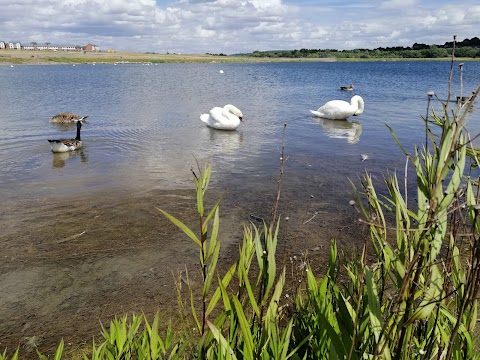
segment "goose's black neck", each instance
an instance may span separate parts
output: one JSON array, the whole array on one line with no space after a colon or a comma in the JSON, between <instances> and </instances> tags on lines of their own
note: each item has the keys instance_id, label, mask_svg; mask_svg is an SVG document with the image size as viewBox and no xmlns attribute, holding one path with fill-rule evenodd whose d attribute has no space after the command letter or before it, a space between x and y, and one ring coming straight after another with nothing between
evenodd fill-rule
<instances>
[{"instance_id":1,"label":"goose's black neck","mask_svg":"<svg viewBox=\"0 0 480 360\"><path fill-rule=\"evenodd\" d=\"M75 140L80 141L81 141L80 133L81 127L82 125L80 121L78 121L77 124L77 129L76 136Z\"/></svg>"}]
</instances>

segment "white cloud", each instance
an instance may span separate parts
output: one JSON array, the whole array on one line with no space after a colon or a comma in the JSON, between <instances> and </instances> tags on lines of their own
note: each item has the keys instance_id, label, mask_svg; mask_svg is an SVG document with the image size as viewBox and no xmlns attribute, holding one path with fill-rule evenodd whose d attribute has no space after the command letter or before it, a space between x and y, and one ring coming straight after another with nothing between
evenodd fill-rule
<instances>
[{"instance_id":1,"label":"white cloud","mask_svg":"<svg viewBox=\"0 0 480 360\"><path fill-rule=\"evenodd\" d=\"M153 0L18 0L14 3L6 0L0 0L0 39L5 41L42 42L81 45L92 42L104 49L192 53L233 53L275 49L324 48L348 49L353 48L372 48L382 46L411 46L414 42L439 43L451 41L454 34L458 35L458 40L479 36L480 20L480 7L472 0L467 0L460 4L443 0L396 0L378 1L352 0L348 2L338 1L331 5L313 5L292 0L170 0L167 5L159 5Z\"/></svg>"},{"instance_id":2,"label":"white cloud","mask_svg":"<svg viewBox=\"0 0 480 360\"><path fill-rule=\"evenodd\" d=\"M388 8L394 9L411 8L415 6L416 4L416 0L390 0L381 3L381 7L383 8L390 9Z\"/></svg>"}]
</instances>

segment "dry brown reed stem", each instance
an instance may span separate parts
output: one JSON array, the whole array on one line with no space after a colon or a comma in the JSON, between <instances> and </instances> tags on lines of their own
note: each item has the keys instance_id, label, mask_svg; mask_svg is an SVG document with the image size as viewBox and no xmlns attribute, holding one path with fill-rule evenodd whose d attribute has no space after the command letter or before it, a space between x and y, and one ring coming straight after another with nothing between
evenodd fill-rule
<instances>
[{"instance_id":1,"label":"dry brown reed stem","mask_svg":"<svg viewBox=\"0 0 480 360\"><path fill-rule=\"evenodd\" d=\"M455 59L455 54L454 56L455 51L456 39L456 35L454 35L453 38L452 52L451 65L449 76L448 87L448 93L446 105L445 109L449 108L448 107L448 104L450 100L451 96L451 85L453 74L453 67Z\"/></svg>"},{"instance_id":2,"label":"dry brown reed stem","mask_svg":"<svg viewBox=\"0 0 480 360\"><path fill-rule=\"evenodd\" d=\"M270 232L273 233L273 227L276 222L277 211L281 195L282 183L282 178L283 178L285 162L286 160L284 156L285 141L286 123L284 123L282 135L282 146L280 152L281 155L280 160L280 170L278 179L277 184L277 195L275 203L273 209L272 214L273 212L272 220L270 226Z\"/></svg>"}]
</instances>

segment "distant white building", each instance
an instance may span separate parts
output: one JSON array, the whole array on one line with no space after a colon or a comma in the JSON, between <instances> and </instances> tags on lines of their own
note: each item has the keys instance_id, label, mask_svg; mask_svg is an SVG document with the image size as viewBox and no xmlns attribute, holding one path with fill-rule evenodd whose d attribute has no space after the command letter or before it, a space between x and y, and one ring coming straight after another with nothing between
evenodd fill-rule
<instances>
[{"instance_id":1,"label":"distant white building","mask_svg":"<svg viewBox=\"0 0 480 360\"><path fill-rule=\"evenodd\" d=\"M88 44L84 46L76 45L64 45L52 44L47 42L43 44L38 44L35 42L31 42L30 44L22 46L20 42L8 42L0 41L0 49L21 50L31 50L50 51L67 51L71 52L90 51L99 52L100 48L96 45Z\"/></svg>"},{"instance_id":2,"label":"distant white building","mask_svg":"<svg viewBox=\"0 0 480 360\"><path fill-rule=\"evenodd\" d=\"M7 47L8 49L17 50L21 50L21 44L18 42L9 42Z\"/></svg>"},{"instance_id":3,"label":"distant white building","mask_svg":"<svg viewBox=\"0 0 480 360\"><path fill-rule=\"evenodd\" d=\"M78 46L66 45L61 45L63 46L59 46L59 49L63 51L80 51L80 49L78 48L82 48Z\"/></svg>"},{"instance_id":4,"label":"distant white building","mask_svg":"<svg viewBox=\"0 0 480 360\"><path fill-rule=\"evenodd\" d=\"M25 45L21 48L24 50L40 50L59 51L59 50L66 51L79 51L78 46L66 45L58 45L46 43L45 45L36 45L38 44L30 45Z\"/></svg>"}]
</instances>

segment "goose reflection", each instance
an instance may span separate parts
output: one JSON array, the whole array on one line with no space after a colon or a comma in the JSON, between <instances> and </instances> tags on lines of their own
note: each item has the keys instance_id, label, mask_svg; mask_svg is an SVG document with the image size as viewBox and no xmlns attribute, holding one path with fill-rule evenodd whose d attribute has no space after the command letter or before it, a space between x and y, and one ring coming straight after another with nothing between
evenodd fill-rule
<instances>
[{"instance_id":1,"label":"goose reflection","mask_svg":"<svg viewBox=\"0 0 480 360\"><path fill-rule=\"evenodd\" d=\"M314 118L314 121L318 122L322 127L326 135L331 138L346 139L348 143L354 144L358 142L362 131L362 124L355 120L350 122L342 120L333 120L321 118Z\"/></svg>"},{"instance_id":2,"label":"goose reflection","mask_svg":"<svg viewBox=\"0 0 480 360\"><path fill-rule=\"evenodd\" d=\"M88 157L83 150L78 150L70 152L56 153L52 153L52 167L55 168L63 168L65 165L67 160L74 157L78 155L80 155L80 160L82 163L86 163L88 161Z\"/></svg>"},{"instance_id":3,"label":"goose reflection","mask_svg":"<svg viewBox=\"0 0 480 360\"><path fill-rule=\"evenodd\" d=\"M213 129L209 127L204 127L206 128L202 128L202 134L204 138L209 138L210 142L210 146L209 147L210 151L217 153L219 152L224 153L235 153L240 147L243 142L243 133L238 131L221 131Z\"/></svg>"}]
</instances>

